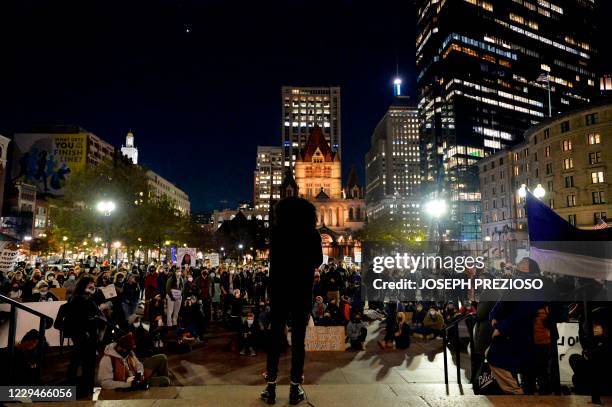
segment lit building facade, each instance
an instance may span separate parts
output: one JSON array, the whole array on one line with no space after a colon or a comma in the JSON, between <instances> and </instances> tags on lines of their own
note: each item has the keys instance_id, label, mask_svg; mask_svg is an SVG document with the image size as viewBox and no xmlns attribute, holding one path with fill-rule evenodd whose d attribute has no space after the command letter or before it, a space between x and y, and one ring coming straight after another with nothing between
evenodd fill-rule
<instances>
[{"instance_id":1,"label":"lit building facade","mask_svg":"<svg viewBox=\"0 0 612 407\"><path fill-rule=\"evenodd\" d=\"M129 158L133 164L138 164L138 150L135 146L134 141L134 135L130 130L126 136L126 140L125 145L121 147L121 153L125 156Z\"/></svg>"},{"instance_id":2,"label":"lit building facade","mask_svg":"<svg viewBox=\"0 0 612 407\"><path fill-rule=\"evenodd\" d=\"M518 195L518 191L523 184L532 191L540 184L546 193L541 199L571 224L584 229L592 228L612 214L612 205L609 200L612 192L612 104L601 102L545 121L525 131L525 142L481 160L478 164L483 210L483 239L501 247L500 252L508 254L508 259L514 260L517 248L527 248L527 220L523 200Z\"/></svg>"},{"instance_id":3,"label":"lit building facade","mask_svg":"<svg viewBox=\"0 0 612 407\"><path fill-rule=\"evenodd\" d=\"M269 227L269 210L258 210L248 203L241 202L236 209L225 208L220 210L214 210L211 215L212 225L212 230L216 231L223 223L234 219L239 212L243 214L247 220L255 219L263 221L265 227Z\"/></svg>"},{"instance_id":4,"label":"lit building facade","mask_svg":"<svg viewBox=\"0 0 612 407\"><path fill-rule=\"evenodd\" d=\"M284 166L293 166L299 152L305 145L311 130L315 126L319 126L325 139L333 151L340 154L341 148L341 99L339 87L306 87L284 86L282 90L282 142L284 158Z\"/></svg>"},{"instance_id":5,"label":"lit building facade","mask_svg":"<svg viewBox=\"0 0 612 407\"><path fill-rule=\"evenodd\" d=\"M596 11L596 2L565 0L540 1L526 0L476 0L440 1L416 0L417 24L416 50L418 103L421 119L423 191L426 197L437 197L449 200L450 212L442 221L443 232L448 238L460 240L478 240L481 233L481 209L477 162L484 157L520 142L524 131L546 119L549 115L570 110L592 99L597 93L597 76L594 72L595 49L591 43Z\"/></svg>"},{"instance_id":6,"label":"lit building facade","mask_svg":"<svg viewBox=\"0 0 612 407\"><path fill-rule=\"evenodd\" d=\"M341 259L345 256L350 256L352 260L360 262L361 254L361 243L352 237L353 232L363 227L366 215L362 189L359 183L355 168L352 169L346 185L342 188L341 171L341 161L338 153L332 150L319 126L314 126L303 149L298 152L295 163L295 180L291 171L287 171L281 187L281 198L288 196L300 196L310 201L315 207L317 211L317 225L322 237L324 254L330 257Z\"/></svg>"},{"instance_id":7,"label":"lit building facade","mask_svg":"<svg viewBox=\"0 0 612 407\"><path fill-rule=\"evenodd\" d=\"M366 180L365 198L368 220L389 222L400 221L404 230L408 233L420 231L421 222L420 217L420 146L418 110L409 97L397 96L392 104L374 130L371 140L371 147L365 158Z\"/></svg>"},{"instance_id":8,"label":"lit building facade","mask_svg":"<svg viewBox=\"0 0 612 407\"><path fill-rule=\"evenodd\" d=\"M169 201L173 203L175 209L184 215L190 214L190 203L188 195L173 183L167 180L151 170L147 170L146 172L149 188L149 198L158 199L165 196Z\"/></svg>"},{"instance_id":9,"label":"lit building facade","mask_svg":"<svg viewBox=\"0 0 612 407\"><path fill-rule=\"evenodd\" d=\"M284 173L283 160L283 151L281 147L273 146L257 146L257 152L256 169L254 173L254 197L253 202L256 210L269 211L272 202L280 199L280 186L282 182Z\"/></svg>"}]
</instances>

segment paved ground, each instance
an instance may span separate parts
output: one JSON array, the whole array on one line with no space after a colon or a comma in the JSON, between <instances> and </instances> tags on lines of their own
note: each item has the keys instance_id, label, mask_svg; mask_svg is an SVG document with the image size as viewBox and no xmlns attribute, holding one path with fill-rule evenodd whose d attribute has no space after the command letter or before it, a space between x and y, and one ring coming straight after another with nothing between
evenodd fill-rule
<instances>
[{"instance_id":1,"label":"paved ground","mask_svg":"<svg viewBox=\"0 0 612 407\"><path fill-rule=\"evenodd\" d=\"M444 385L424 384L394 384L328 385L304 385L306 392L312 405L318 407L394 407L405 406L428 407L449 407L462 406L487 407L491 406L508 407L512 406L531 407L570 407L587 406L591 403L589 397L575 396L490 396L458 395L456 386L450 388L451 396L446 396ZM108 394L109 397L115 395L114 399L95 402L77 402L69 405L81 406L122 407L167 407L214 406L234 407L239 406L262 407L268 405L256 398L262 386L232 385L212 385L208 386L189 386L151 389L145 392ZM279 386L277 402L277 406L287 406L288 386ZM58 407L67 405L58 403L44 403L48 407ZM612 398L604 398L605 405L612 405ZM306 403L299 404L305 407Z\"/></svg>"},{"instance_id":2,"label":"paved ground","mask_svg":"<svg viewBox=\"0 0 612 407\"><path fill-rule=\"evenodd\" d=\"M305 369L305 384L369 384L444 383L442 341L438 339L427 341L415 339L407 351L399 350L381 351L376 342L382 336L382 327L376 322L370 325L365 351L327 352L307 352ZM203 345L187 355L173 355L169 357L170 365L176 384L185 386L219 384L259 385L263 382L262 375L265 370L265 353L261 353L254 357L241 356L226 349L231 338L225 331L215 330ZM281 358L279 383L288 383L287 375L290 367L290 355L288 351ZM461 361L462 383L468 383L470 363L468 354L462 354ZM456 370L454 361L449 352L449 380L456 383Z\"/></svg>"},{"instance_id":3,"label":"paved ground","mask_svg":"<svg viewBox=\"0 0 612 407\"><path fill-rule=\"evenodd\" d=\"M570 407L590 405L589 397L573 396L474 396L468 383L469 369L469 358L466 353L461 356L461 375L463 386L457 386L454 358L448 353L450 387L444 385L443 357L441 339L426 341L415 339L407 351L380 351L376 342L382 336L381 326L374 322L370 327L365 351L307 353L305 383L304 388L312 404L317 407L325 406L378 407L412 406L423 407L472 406ZM232 335L217 326L209 334L204 344L197 345L191 353L180 355L169 355L169 364L174 386L166 388L153 388L144 392L126 392L104 391L98 395L98 402L84 401L69 404L77 406L127 407L248 406L264 407L264 403L258 400L258 395L263 386L262 375L265 369L265 356L263 352L255 357L241 356L226 349ZM281 358L281 373L277 405L287 406L289 357L288 353ZM48 407L62 406L67 404L44 403ZM603 401L612 406L612 399L608 398Z\"/></svg>"}]
</instances>

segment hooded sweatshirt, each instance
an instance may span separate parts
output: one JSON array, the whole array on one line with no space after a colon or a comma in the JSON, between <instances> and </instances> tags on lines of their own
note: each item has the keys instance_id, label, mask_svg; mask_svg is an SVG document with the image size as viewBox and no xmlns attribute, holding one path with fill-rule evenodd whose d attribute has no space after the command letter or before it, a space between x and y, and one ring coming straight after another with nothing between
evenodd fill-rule
<instances>
[{"instance_id":1,"label":"hooded sweatshirt","mask_svg":"<svg viewBox=\"0 0 612 407\"><path fill-rule=\"evenodd\" d=\"M134 352L130 352L124 359L115 349L116 343L112 342L105 347L104 354L100 361L98 372L98 381L103 389L130 388L132 383L127 381L127 377L134 376L138 372L144 375L144 368L142 364L137 358ZM124 377L126 380L116 380Z\"/></svg>"}]
</instances>

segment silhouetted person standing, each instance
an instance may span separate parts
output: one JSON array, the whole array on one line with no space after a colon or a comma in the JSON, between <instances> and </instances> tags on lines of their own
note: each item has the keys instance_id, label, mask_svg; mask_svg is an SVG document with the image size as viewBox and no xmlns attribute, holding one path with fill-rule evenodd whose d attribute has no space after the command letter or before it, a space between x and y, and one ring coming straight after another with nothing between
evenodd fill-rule
<instances>
[{"instance_id":1,"label":"silhouetted person standing","mask_svg":"<svg viewBox=\"0 0 612 407\"><path fill-rule=\"evenodd\" d=\"M305 354L304 340L312 303L312 290L315 268L319 267L323 261L320 235L316 229L316 208L304 198L289 197L280 201L275 208L276 223L271 235L269 285L269 295L271 310L271 342L267 357L266 389L261 393L261 398L269 404L274 404L276 400L276 383L280 352L284 339L285 325L291 320L291 373L290 404L297 404L304 399L304 393L300 388L303 378L303 370Z\"/></svg>"}]
</instances>

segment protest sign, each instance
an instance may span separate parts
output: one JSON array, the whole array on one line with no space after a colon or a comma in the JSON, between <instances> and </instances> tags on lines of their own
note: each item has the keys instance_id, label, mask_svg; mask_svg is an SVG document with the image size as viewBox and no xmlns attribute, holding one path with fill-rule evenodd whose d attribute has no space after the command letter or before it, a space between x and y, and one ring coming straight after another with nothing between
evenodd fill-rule
<instances>
[{"instance_id":1,"label":"protest sign","mask_svg":"<svg viewBox=\"0 0 612 407\"><path fill-rule=\"evenodd\" d=\"M105 287L99 287L100 290L103 294L105 299L109 299L113 298L117 296L116 288L115 288L114 284L111 284Z\"/></svg>"},{"instance_id":2,"label":"protest sign","mask_svg":"<svg viewBox=\"0 0 612 407\"><path fill-rule=\"evenodd\" d=\"M6 273L13 270L18 256L18 248L16 244L12 242L4 241L0 241L0 272Z\"/></svg>"},{"instance_id":3,"label":"protest sign","mask_svg":"<svg viewBox=\"0 0 612 407\"><path fill-rule=\"evenodd\" d=\"M345 330L343 326L331 326L327 327L321 326L309 326L306 331L305 346L306 351L314 352L315 351L345 351Z\"/></svg>"},{"instance_id":4,"label":"protest sign","mask_svg":"<svg viewBox=\"0 0 612 407\"><path fill-rule=\"evenodd\" d=\"M195 267L197 255L197 250L194 248L177 248L177 264L182 267L184 266Z\"/></svg>"}]
</instances>

